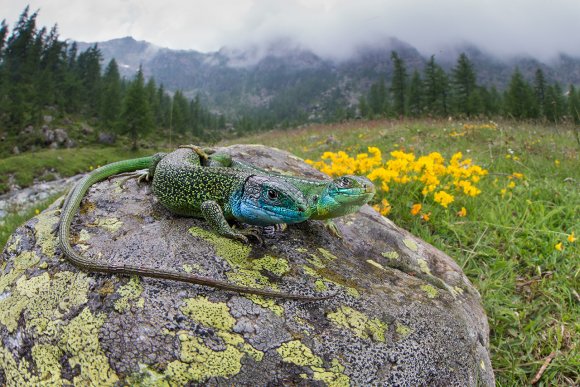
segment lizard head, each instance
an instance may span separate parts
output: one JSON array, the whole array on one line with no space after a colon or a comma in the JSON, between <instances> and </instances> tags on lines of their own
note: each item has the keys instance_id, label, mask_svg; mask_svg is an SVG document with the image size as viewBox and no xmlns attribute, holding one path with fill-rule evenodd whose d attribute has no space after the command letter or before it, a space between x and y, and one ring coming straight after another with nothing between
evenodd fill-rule
<instances>
[{"instance_id":1,"label":"lizard head","mask_svg":"<svg viewBox=\"0 0 580 387\"><path fill-rule=\"evenodd\" d=\"M303 222L309 218L311 211L303 194L296 188L290 184L270 176L252 175L246 180L234 214L239 221L254 225L269 225L285 223L289 224Z\"/></svg>"},{"instance_id":2,"label":"lizard head","mask_svg":"<svg viewBox=\"0 0 580 387\"><path fill-rule=\"evenodd\" d=\"M324 219L342 216L358 211L358 209L372 199L375 193L375 186L369 179L363 176L346 175L337 178L330 182L321 193L316 205L317 211L317 216L312 216L315 218Z\"/></svg>"}]
</instances>

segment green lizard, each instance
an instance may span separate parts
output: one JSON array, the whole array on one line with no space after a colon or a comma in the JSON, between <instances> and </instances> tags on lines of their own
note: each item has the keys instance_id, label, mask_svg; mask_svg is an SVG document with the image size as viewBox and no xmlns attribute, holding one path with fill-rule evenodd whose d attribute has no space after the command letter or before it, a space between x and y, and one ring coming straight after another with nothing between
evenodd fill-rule
<instances>
[{"instance_id":1,"label":"green lizard","mask_svg":"<svg viewBox=\"0 0 580 387\"><path fill-rule=\"evenodd\" d=\"M206 165L211 166L226 166L245 171L272 176L292 184L306 196L311 207L310 219L324 220L327 226L335 235L340 236L338 229L329 219L354 213L371 200L375 192L375 186L369 179L363 176L347 175L337 178L331 181L311 179L299 177L282 175L263 170L243 161L235 160L229 155L224 153L214 153L209 155ZM212 149L207 149L206 153L211 153Z\"/></svg>"},{"instance_id":2,"label":"green lizard","mask_svg":"<svg viewBox=\"0 0 580 387\"><path fill-rule=\"evenodd\" d=\"M178 214L205 218L215 232L228 237L247 242L246 236L230 227L226 220L235 219L248 224L263 225L281 223L293 223L305 221L309 215L308 206L302 194L291 185L283 181L229 168L201 167L198 154L193 149L179 149L169 154L157 154L152 156L115 162L96 169L80 180L73 188L64 201L59 224L57 227L59 247L71 263L83 270L117 274L136 275L193 283L237 292L276 297L307 300L320 300L333 296L304 296L264 289L251 288L205 277L189 274L123 264L117 265L98 263L84 257L71 248L70 241L70 226L84 196L90 187L97 182L116 174L135 171L148 168L153 180L153 192L162 204L171 211Z\"/></svg>"}]
</instances>

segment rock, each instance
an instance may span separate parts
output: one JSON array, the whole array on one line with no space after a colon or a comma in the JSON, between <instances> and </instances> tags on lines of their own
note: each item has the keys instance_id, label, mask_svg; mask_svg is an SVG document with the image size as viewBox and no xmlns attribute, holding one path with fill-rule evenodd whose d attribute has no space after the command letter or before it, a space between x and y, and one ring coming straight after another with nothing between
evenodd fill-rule
<instances>
[{"instance_id":1,"label":"rock","mask_svg":"<svg viewBox=\"0 0 580 387\"><path fill-rule=\"evenodd\" d=\"M65 144L69 139L67 132L64 129L60 128L56 128L58 129L54 129L54 131L55 141L60 145Z\"/></svg>"},{"instance_id":2,"label":"rock","mask_svg":"<svg viewBox=\"0 0 580 387\"><path fill-rule=\"evenodd\" d=\"M103 132L99 132L98 137L98 141L103 144L111 145L115 143L116 139L116 135L111 133Z\"/></svg>"},{"instance_id":3,"label":"rock","mask_svg":"<svg viewBox=\"0 0 580 387\"><path fill-rule=\"evenodd\" d=\"M43 121L48 124L49 122L50 124L53 120L53 116L49 115L44 115L43 117Z\"/></svg>"},{"instance_id":4,"label":"rock","mask_svg":"<svg viewBox=\"0 0 580 387\"><path fill-rule=\"evenodd\" d=\"M204 220L174 216L157 203L148 186L130 180L120 187L121 177L96 184L90 191L72 225L72 245L90 259L114 263L128 263L194 273L249 286L268 287L288 292L313 295L337 291L336 297L324 301L309 302L241 295L206 287L154 279L82 272L63 259L51 230L58 219L56 203L16 231L3 251L0 291L0 385L63 384L86 385L174 385L195 384L228 385L392 385L489 386L495 383L488 350L488 324L477 292L451 258L403 230L367 206L356 214L335 220L345 237L341 240L331 236L321 222L313 221L291 226L266 238L263 246L256 243L245 245L213 234ZM258 146L233 146L226 151L262 166L322 176L297 158L285 152Z\"/></svg>"},{"instance_id":5,"label":"rock","mask_svg":"<svg viewBox=\"0 0 580 387\"><path fill-rule=\"evenodd\" d=\"M12 150L12 152L15 156L16 155L20 154L20 150L19 150L18 146L14 146Z\"/></svg>"}]
</instances>

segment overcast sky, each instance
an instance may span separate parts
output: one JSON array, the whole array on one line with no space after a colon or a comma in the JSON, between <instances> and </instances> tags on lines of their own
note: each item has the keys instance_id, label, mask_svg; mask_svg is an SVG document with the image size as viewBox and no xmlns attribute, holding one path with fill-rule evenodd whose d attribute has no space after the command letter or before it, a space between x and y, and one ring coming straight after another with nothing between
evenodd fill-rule
<instances>
[{"instance_id":1,"label":"overcast sky","mask_svg":"<svg viewBox=\"0 0 580 387\"><path fill-rule=\"evenodd\" d=\"M338 57L346 55L358 44L369 43L392 36L409 43L426 55L434 54L442 47L467 42L499 55L512 55L529 54L545 60L561 52L580 57L580 0L280 0L9 0L0 0L1 18L5 18L11 30L25 6L29 3L32 11L39 10L38 25L50 27L58 23L60 38L89 42L95 42L128 36L147 41L159 46L177 49L192 49L204 52L215 51L224 46L238 47L288 36L321 55Z\"/></svg>"}]
</instances>

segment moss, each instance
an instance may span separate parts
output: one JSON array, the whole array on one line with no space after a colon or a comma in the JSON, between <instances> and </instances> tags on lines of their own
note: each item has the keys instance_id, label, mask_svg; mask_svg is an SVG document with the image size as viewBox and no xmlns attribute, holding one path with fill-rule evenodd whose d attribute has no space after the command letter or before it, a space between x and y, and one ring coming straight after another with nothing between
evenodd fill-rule
<instances>
[{"instance_id":1,"label":"moss","mask_svg":"<svg viewBox=\"0 0 580 387\"><path fill-rule=\"evenodd\" d=\"M334 312L326 314L328 319L338 325L346 328L358 337L365 339L371 339L377 342L385 342L386 338L385 333L388 327L387 324L376 318L371 319L361 312L347 306L341 306Z\"/></svg>"},{"instance_id":2,"label":"moss","mask_svg":"<svg viewBox=\"0 0 580 387\"><path fill-rule=\"evenodd\" d=\"M39 245L43 254L49 257L54 257L57 241L56 235L52 231L59 220L58 209L54 209L52 210L46 210L37 216L38 220L34 227L37 245Z\"/></svg>"},{"instance_id":3,"label":"moss","mask_svg":"<svg viewBox=\"0 0 580 387\"><path fill-rule=\"evenodd\" d=\"M184 300L185 304L180 307L181 312L193 320L209 327L222 330L231 331L235 323L235 319L231 316L229 308L224 302L212 302L207 299L207 297L199 296L195 298L189 298Z\"/></svg>"},{"instance_id":4,"label":"moss","mask_svg":"<svg viewBox=\"0 0 580 387\"><path fill-rule=\"evenodd\" d=\"M437 289L430 285L423 285L422 284L421 289L427 293L428 298L435 298L439 293Z\"/></svg>"},{"instance_id":5,"label":"moss","mask_svg":"<svg viewBox=\"0 0 580 387\"><path fill-rule=\"evenodd\" d=\"M71 368L80 367L80 373L74 377L73 381L74 385L111 385L118 382L118 377L110 367L106 356L100 347L99 338L99 332L105 320L105 315L103 314L97 316L93 315L89 308L84 308L80 314L69 322L63 329L63 333L59 345L69 355L68 361Z\"/></svg>"},{"instance_id":6,"label":"moss","mask_svg":"<svg viewBox=\"0 0 580 387\"><path fill-rule=\"evenodd\" d=\"M143 287L140 278L137 276L133 276L128 283L120 287L117 292L122 296L114 302L114 309L120 313L124 313L126 311L130 308L130 301L136 301L135 305L142 307L143 305L144 299L140 297L143 291Z\"/></svg>"},{"instance_id":7,"label":"moss","mask_svg":"<svg viewBox=\"0 0 580 387\"><path fill-rule=\"evenodd\" d=\"M123 224L123 222L116 218L102 218L97 220L95 224L100 227L112 233L118 231Z\"/></svg>"},{"instance_id":8,"label":"moss","mask_svg":"<svg viewBox=\"0 0 580 387\"><path fill-rule=\"evenodd\" d=\"M412 251L415 252L419 251L418 250L418 246L417 243L413 240L408 238L404 238L406 239L403 239L403 242L407 248Z\"/></svg>"}]
</instances>

